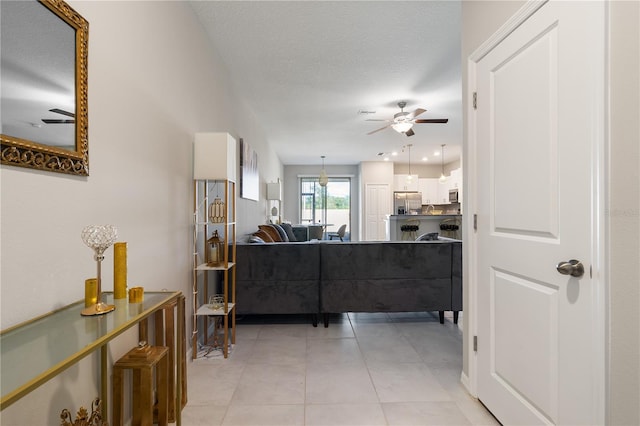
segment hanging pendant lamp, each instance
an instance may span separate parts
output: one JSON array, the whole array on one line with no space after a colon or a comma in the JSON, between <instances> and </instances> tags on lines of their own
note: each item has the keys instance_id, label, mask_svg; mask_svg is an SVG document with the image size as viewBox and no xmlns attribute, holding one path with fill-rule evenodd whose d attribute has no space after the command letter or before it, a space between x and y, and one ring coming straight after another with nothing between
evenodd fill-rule
<instances>
[{"instance_id":1,"label":"hanging pendant lamp","mask_svg":"<svg viewBox=\"0 0 640 426\"><path fill-rule=\"evenodd\" d=\"M413 178L411 172L411 150L412 144L407 144L408 153L409 161L409 171L406 179L407 183L407 184L411 184Z\"/></svg>"},{"instance_id":2,"label":"hanging pendant lamp","mask_svg":"<svg viewBox=\"0 0 640 426\"><path fill-rule=\"evenodd\" d=\"M440 184L441 183L445 183L447 179L447 178L444 173L444 150L445 144L442 144L441 147L441 175L439 179Z\"/></svg>"},{"instance_id":3,"label":"hanging pendant lamp","mask_svg":"<svg viewBox=\"0 0 640 426\"><path fill-rule=\"evenodd\" d=\"M324 161L325 155L321 156L322 160L322 168L319 177L319 185L323 187L325 187L328 183L328 176L324 168Z\"/></svg>"}]
</instances>

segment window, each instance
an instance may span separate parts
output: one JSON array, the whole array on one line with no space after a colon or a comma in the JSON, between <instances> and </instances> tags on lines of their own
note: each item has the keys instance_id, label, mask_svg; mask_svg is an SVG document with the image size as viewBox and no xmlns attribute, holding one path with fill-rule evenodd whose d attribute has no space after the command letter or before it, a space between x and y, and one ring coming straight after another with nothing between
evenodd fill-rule
<instances>
[{"instance_id":1,"label":"window","mask_svg":"<svg viewBox=\"0 0 640 426\"><path fill-rule=\"evenodd\" d=\"M330 177L326 187L319 186L318 177L303 177L300 181L300 223L307 224L328 224L324 230L325 237L327 232L335 232L343 224L347 224L347 233L350 228L351 179L347 177Z\"/></svg>"}]
</instances>

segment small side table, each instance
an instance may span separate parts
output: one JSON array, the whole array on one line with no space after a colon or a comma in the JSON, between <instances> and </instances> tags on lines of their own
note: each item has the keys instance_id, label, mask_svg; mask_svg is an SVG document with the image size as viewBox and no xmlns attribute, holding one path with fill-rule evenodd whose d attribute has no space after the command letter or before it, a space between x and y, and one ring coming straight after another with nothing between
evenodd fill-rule
<instances>
[{"instance_id":1,"label":"small side table","mask_svg":"<svg viewBox=\"0 0 640 426\"><path fill-rule=\"evenodd\" d=\"M123 424L124 406L123 385L124 369L131 369L133 378L132 394L132 411L133 415L132 426L145 426L154 424L153 413L154 408L153 377L153 369L156 368L156 385L158 404L158 412L157 425L164 426L168 425L168 368L167 347L153 346L141 343L138 347L134 348L117 361L113 367L113 426L119 426Z\"/></svg>"}]
</instances>

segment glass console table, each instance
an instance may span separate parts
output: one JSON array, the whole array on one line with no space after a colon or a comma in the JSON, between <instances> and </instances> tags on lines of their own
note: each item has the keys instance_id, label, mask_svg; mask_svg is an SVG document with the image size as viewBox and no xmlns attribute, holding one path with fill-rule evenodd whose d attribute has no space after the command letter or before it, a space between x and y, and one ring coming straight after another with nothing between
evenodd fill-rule
<instances>
[{"instance_id":1,"label":"glass console table","mask_svg":"<svg viewBox=\"0 0 640 426\"><path fill-rule=\"evenodd\" d=\"M181 424L180 410L186 403L186 373L184 322L184 297L181 292L166 292L145 292L143 303L128 303L127 299L114 300L112 293L103 292L103 300L107 303L116 305L115 311L102 315L83 317L80 313L84 306L84 300L72 304L0 332L0 371L1 393L0 410L2 410L91 353L100 348L100 383L103 419L108 419L107 343L135 325L139 325L139 339L160 346L170 346L170 366L176 374L171 374L169 383L170 415L177 425ZM147 319L154 314L154 342L149 338ZM178 312L173 316L174 308Z\"/></svg>"}]
</instances>

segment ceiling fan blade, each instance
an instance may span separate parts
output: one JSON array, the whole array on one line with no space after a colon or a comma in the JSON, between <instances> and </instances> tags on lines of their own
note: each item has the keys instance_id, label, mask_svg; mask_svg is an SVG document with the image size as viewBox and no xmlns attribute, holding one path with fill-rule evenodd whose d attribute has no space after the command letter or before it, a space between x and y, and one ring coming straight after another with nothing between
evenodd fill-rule
<instances>
[{"instance_id":1,"label":"ceiling fan blade","mask_svg":"<svg viewBox=\"0 0 640 426\"><path fill-rule=\"evenodd\" d=\"M415 134L413 130L414 129L409 129L409 130L405 132L405 134L407 137L412 136Z\"/></svg>"},{"instance_id":2,"label":"ceiling fan blade","mask_svg":"<svg viewBox=\"0 0 640 426\"><path fill-rule=\"evenodd\" d=\"M447 123L448 121L448 119L417 119L413 122L416 123Z\"/></svg>"},{"instance_id":3,"label":"ceiling fan blade","mask_svg":"<svg viewBox=\"0 0 640 426\"><path fill-rule=\"evenodd\" d=\"M417 108L416 110L409 114L407 118L409 119L413 119L423 113L427 111L426 110L421 108Z\"/></svg>"},{"instance_id":4,"label":"ceiling fan blade","mask_svg":"<svg viewBox=\"0 0 640 426\"><path fill-rule=\"evenodd\" d=\"M390 127L390 125L386 125L388 126L385 126L376 130L372 131L366 134L369 135L370 135L386 129L389 127Z\"/></svg>"},{"instance_id":5,"label":"ceiling fan blade","mask_svg":"<svg viewBox=\"0 0 640 426\"><path fill-rule=\"evenodd\" d=\"M57 119L42 119L43 122L49 124L71 124L75 123L75 120Z\"/></svg>"},{"instance_id":6,"label":"ceiling fan blade","mask_svg":"<svg viewBox=\"0 0 640 426\"><path fill-rule=\"evenodd\" d=\"M48 111L52 112L67 116L71 117L75 117L75 114L58 108L53 108Z\"/></svg>"}]
</instances>

